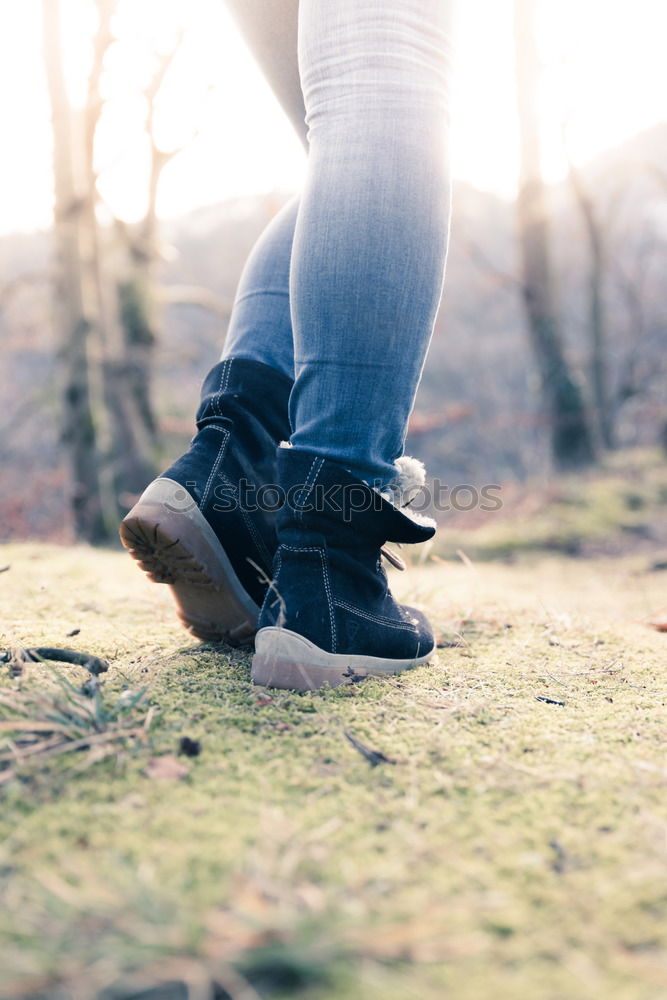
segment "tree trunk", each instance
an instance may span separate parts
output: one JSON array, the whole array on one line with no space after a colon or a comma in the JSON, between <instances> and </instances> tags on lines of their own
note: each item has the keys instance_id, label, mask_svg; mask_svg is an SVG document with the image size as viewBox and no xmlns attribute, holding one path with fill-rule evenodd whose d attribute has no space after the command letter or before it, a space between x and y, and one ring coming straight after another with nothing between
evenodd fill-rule
<instances>
[{"instance_id":1,"label":"tree trunk","mask_svg":"<svg viewBox=\"0 0 667 1000\"><path fill-rule=\"evenodd\" d=\"M122 341L122 352L118 359L110 360L107 370L107 387L115 400L116 434L115 465L121 503L124 492L131 496L141 492L156 473L156 461L159 451L158 429L152 405L150 388L156 338L152 315L151 288L144 283L141 275L130 271L116 286Z\"/></svg>"},{"instance_id":2,"label":"tree trunk","mask_svg":"<svg viewBox=\"0 0 667 1000\"><path fill-rule=\"evenodd\" d=\"M154 134L154 115L156 98L178 46L160 58L157 70L146 92L147 110L146 129L150 144L150 171L146 214L137 226L129 226L118 223L117 230L123 240L124 272L116 287L117 304L121 330L122 348L120 357L108 366L109 389L119 397L115 410L118 422L119 441L127 440L127 448L121 451L122 466L119 470L125 491L130 494L140 492L155 474L155 465L160 449L159 427L153 409L151 388L157 332L157 311L155 271L158 259L158 235L157 196L162 169L175 153L164 153L157 146Z\"/></svg>"},{"instance_id":3,"label":"tree trunk","mask_svg":"<svg viewBox=\"0 0 667 1000\"><path fill-rule=\"evenodd\" d=\"M537 94L539 82L539 64L534 29L535 0L515 0L516 79L519 120L521 170L517 209L523 276L523 294L532 347L539 368L544 404L551 424L551 449L555 465L562 469L585 466L594 460L594 451L582 394L570 371L564 352L557 319L551 262L549 253L545 187L541 171Z\"/></svg>"},{"instance_id":4,"label":"tree trunk","mask_svg":"<svg viewBox=\"0 0 667 1000\"><path fill-rule=\"evenodd\" d=\"M60 39L60 0L43 0L44 59L51 107L53 135L55 280L54 285L54 314L59 331L60 357L64 379L63 396L63 438L68 451L72 482L71 501L75 533L78 538L95 543L106 539L102 510L96 442L96 431L91 395L91 379L89 341L94 319L87 291L81 253L81 230L84 201L78 188L73 161L74 139L74 121L65 86Z\"/></svg>"},{"instance_id":5,"label":"tree trunk","mask_svg":"<svg viewBox=\"0 0 667 1000\"><path fill-rule=\"evenodd\" d=\"M141 452L146 460L152 464L159 449L159 431L152 404L151 387L155 348L158 340L157 331L154 266L156 253L155 244L151 239L150 244L142 245L138 252L133 246L130 251L130 267L123 281L118 284L117 290L123 335L125 357L128 381L127 389L132 399L132 404L136 413L138 438Z\"/></svg>"},{"instance_id":6,"label":"tree trunk","mask_svg":"<svg viewBox=\"0 0 667 1000\"><path fill-rule=\"evenodd\" d=\"M604 243L601 224L596 214L592 200L577 169L571 163L569 175L570 182L588 239L590 258L588 281L588 306L590 346L589 355L589 367L596 428L599 440L604 447L609 449L614 447L613 419L612 415L607 362L607 343L603 291L605 260Z\"/></svg>"},{"instance_id":7,"label":"tree trunk","mask_svg":"<svg viewBox=\"0 0 667 1000\"><path fill-rule=\"evenodd\" d=\"M116 525L132 496L142 491L155 474L155 429L152 411L148 416L152 432L145 434L147 390L143 387L148 377L143 370L138 374L131 332L128 336L128 324L133 328L135 311L118 290L125 287L116 274L118 251L109 254L108 242L97 221L98 192L94 156L96 131L103 105L100 88L105 55L113 41L111 26L117 0L96 0L98 19L85 111L84 178L88 242L86 258L94 291L99 323L96 331L101 377L100 393L104 404L102 490L107 518ZM136 404L137 393L142 396L143 409ZM127 251L123 242L121 253Z\"/></svg>"}]
</instances>

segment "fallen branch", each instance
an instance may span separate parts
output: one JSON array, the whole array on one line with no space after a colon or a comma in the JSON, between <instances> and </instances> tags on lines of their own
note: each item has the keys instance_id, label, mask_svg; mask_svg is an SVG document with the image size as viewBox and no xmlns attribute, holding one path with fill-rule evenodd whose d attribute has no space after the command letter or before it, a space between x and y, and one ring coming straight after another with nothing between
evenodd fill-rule
<instances>
[{"instance_id":1,"label":"fallen branch","mask_svg":"<svg viewBox=\"0 0 667 1000\"><path fill-rule=\"evenodd\" d=\"M93 655L68 649L48 647L39 647L27 648L17 647L0 651L0 662L8 663L12 669L20 668L23 663L49 661L66 662L85 667L92 675L96 676L109 670L108 662Z\"/></svg>"}]
</instances>

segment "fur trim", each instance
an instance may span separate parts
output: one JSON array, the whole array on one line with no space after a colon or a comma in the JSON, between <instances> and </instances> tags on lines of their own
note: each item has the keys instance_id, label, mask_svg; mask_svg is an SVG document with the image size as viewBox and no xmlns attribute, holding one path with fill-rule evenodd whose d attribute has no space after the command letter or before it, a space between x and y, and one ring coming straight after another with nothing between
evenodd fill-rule
<instances>
[{"instance_id":1,"label":"fur trim","mask_svg":"<svg viewBox=\"0 0 667 1000\"><path fill-rule=\"evenodd\" d=\"M426 474L424 465L421 461L410 456L402 456L395 461L396 474L383 491L377 491L381 496L417 524L430 527L437 527L437 522L433 519L410 509L407 505L413 500L425 483ZM279 448L291 448L292 444L288 441L280 441Z\"/></svg>"},{"instance_id":2,"label":"fur trim","mask_svg":"<svg viewBox=\"0 0 667 1000\"><path fill-rule=\"evenodd\" d=\"M422 462L410 456L402 456L396 460L395 465L397 472L394 478L381 494L396 506L402 507L409 503L418 493L425 483L425 468Z\"/></svg>"},{"instance_id":3,"label":"fur trim","mask_svg":"<svg viewBox=\"0 0 667 1000\"><path fill-rule=\"evenodd\" d=\"M424 526L437 527L435 520L410 509L407 505L413 500L425 483L426 474L424 464L420 461L410 456L402 456L395 461L396 473L395 477L380 494L385 499L416 523Z\"/></svg>"}]
</instances>

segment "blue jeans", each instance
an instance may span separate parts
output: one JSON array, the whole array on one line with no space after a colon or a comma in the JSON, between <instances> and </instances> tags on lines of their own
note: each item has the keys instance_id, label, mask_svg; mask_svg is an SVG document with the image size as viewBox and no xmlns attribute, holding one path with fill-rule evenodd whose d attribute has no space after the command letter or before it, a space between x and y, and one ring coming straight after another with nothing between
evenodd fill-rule
<instances>
[{"instance_id":1,"label":"blue jeans","mask_svg":"<svg viewBox=\"0 0 667 1000\"><path fill-rule=\"evenodd\" d=\"M305 187L270 222L247 259L237 293L222 357L242 357L272 365L296 379L290 399L291 445L335 460L369 483L384 485L395 475L394 461L403 453L406 431L442 292L450 218L450 181L447 150L448 90L451 0L228 0L261 66L308 149Z\"/></svg>"}]
</instances>

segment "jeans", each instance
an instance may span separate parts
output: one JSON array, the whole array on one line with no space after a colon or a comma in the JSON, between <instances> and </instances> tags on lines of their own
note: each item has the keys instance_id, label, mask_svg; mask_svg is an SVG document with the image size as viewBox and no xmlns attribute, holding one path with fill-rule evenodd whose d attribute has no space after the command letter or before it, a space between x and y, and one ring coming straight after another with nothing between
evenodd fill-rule
<instances>
[{"instance_id":1,"label":"jeans","mask_svg":"<svg viewBox=\"0 0 667 1000\"><path fill-rule=\"evenodd\" d=\"M260 65L308 149L305 187L271 221L249 255L238 288L222 357L244 357L272 365L295 379L289 405L292 447L318 453L341 464L365 482L384 487L395 475L394 461L403 453L406 431L442 293L449 230L450 196L447 131L451 0L228 0Z\"/></svg>"}]
</instances>

